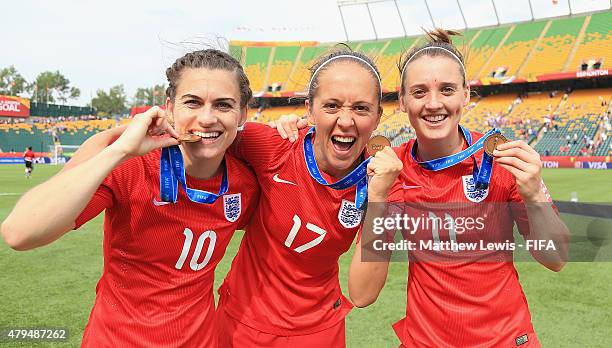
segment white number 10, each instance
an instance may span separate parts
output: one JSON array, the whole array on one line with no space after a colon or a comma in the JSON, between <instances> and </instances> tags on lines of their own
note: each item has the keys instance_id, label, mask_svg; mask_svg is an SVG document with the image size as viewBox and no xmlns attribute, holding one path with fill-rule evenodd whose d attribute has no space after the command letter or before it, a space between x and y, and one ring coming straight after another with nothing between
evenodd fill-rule
<instances>
[{"instance_id":1,"label":"white number 10","mask_svg":"<svg viewBox=\"0 0 612 348\"><path fill-rule=\"evenodd\" d=\"M190 268L195 271L201 270L207 265L211 258L216 242L216 233L211 230L207 230L199 237L192 257L190 263ZM193 237L193 232L188 228L184 229L185 240L181 254L175 266L176 269L182 269L184 263L190 250ZM210 241L203 261L199 264L198 261L202 251L204 243L208 237Z\"/></svg>"}]
</instances>

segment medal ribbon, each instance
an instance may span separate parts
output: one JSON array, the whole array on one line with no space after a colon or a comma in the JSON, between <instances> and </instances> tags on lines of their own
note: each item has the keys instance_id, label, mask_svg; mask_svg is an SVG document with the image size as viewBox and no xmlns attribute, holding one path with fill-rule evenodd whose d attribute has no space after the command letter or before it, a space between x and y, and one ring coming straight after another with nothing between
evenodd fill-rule
<instances>
[{"instance_id":1,"label":"medal ribbon","mask_svg":"<svg viewBox=\"0 0 612 348\"><path fill-rule=\"evenodd\" d=\"M310 176L321 185L329 187L336 190L341 190L356 185L356 191L355 204L358 209L362 207L367 198L367 166L370 160L370 158L361 162L357 167L344 177L335 183L328 183L323 177L316 163L311 139L314 133L315 127L312 127L305 136L304 141L304 153L305 159Z\"/></svg>"},{"instance_id":2,"label":"medal ribbon","mask_svg":"<svg viewBox=\"0 0 612 348\"><path fill-rule=\"evenodd\" d=\"M221 196L228 192L228 178L227 167L224 158L221 164L223 168L222 180L219 193L215 194L207 191L198 190L187 187L185 171L182 154L178 146L174 145L162 149L162 153L160 159L160 195L162 201L176 203L178 195L178 184L180 183L190 200L197 203L206 204L212 204Z\"/></svg>"},{"instance_id":3,"label":"medal ribbon","mask_svg":"<svg viewBox=\"0 0 612 348\"><path fill-rule=\"evenodd\" d=\"M467 158L472 156L478 151L483 148L486 139L490 136L497 133L501 133L499 129L494 128L489 131L476 142L472 145L472 137L470 133L467 129L460 125L459 127L469 147L458 153L428 161L418 162L416 158L417 143L415 142L411 152L413 159L421 166L426 169L434 171L439 171L450 167L461 162ZM493 157L484 151L481 163L479 168L474 158L473 177L476 185L476 189L486 189L489 185L492 172Z\"/></svg>"}]
</instances>

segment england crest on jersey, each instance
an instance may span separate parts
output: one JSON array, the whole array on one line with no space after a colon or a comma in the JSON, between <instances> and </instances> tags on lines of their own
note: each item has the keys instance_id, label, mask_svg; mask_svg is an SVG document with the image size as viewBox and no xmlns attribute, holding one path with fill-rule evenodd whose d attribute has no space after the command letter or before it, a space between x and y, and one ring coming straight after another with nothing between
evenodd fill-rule
<instances>
[{"instance_id":1,"label":"england crest on jersey","mask_svg":"<svg viewBox=\"0 0 612 348\"><path fill-rule=\"evenodd\" d=\"M483 201L487 197L489 192L489 188L483 189L475 189L475 183L474 179L472 175L467 175L462 177L463 187L466 198L470 201L477 203Z\"/></svg>"},{"instance_id":2,"label":"england crest on jersey","mask_svg":"<svg viewBox=\"0 0 612 348\"><path fill-rule=\"evenodd\" d=\"M223 196L224 206L224 211L226 219L230 222L234 222L240 217L241 211L241 193L235 194L229 194Z\"/></svg>"},{"instance_id":3,"label":"england crest on jersey","mask_svg":"<svg viewBox=\"0 0 612 348\"><path fill-rule=\"evenodd\" d=\"M352 228L357 227L360 223L362 219L363 211L357 208L354 202L351 202L347 200L342 200L342 202L339 210L338 217L339 221L343 227L348 228Z\"/></svg>"}]
</instances>

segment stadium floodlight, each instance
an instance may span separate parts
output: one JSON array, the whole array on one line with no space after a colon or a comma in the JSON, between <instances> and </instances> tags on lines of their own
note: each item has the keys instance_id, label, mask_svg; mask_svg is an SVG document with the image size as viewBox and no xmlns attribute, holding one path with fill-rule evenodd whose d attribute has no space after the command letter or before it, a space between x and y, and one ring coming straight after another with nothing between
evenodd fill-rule
<instances>
[{"instance_id":1,"label":"stadium floodlight","mask_svg":"<svg viewBox=\"0 0 612 348\"><path fill-rule=\"evenodd\" d=\"M389 2L394 2L402 27L405 36L407 36L407 33L402 16L397 3L397 0L338 0L337 3L342 23L345 32L346 42L350 41L349 38L348 33L344 19L342 8L348 6L363 5L366 7L372 27L374 34L376 40L378 40L378 34L376 28L370 9L369 5L374 3ZM430 12L430 16L433 24L433 19Z\"/></svg>"},{"instance_id":2,"label":"stadium floodlight","mask_svg":"<svg viewBox=\"0 0 612 348\"><path fill-rule=\"evenodd\" d=\"M497 22L497 25L500 25L499 17L498 15L497 8L496 8L494 0L491 0L491 2L493 6L494 11Z\"/></svg>"},{"instance_id":3,"label":"stadium floodlight","mask_svg":"<svg viewBox=\"0 0 612 348\"><path fill-rule=\"evenodd\" d=\"M465 29L469 28L468 27L467 22L465 17L460 3L459 0L456 0L461 16L464 22Z\"/></svg>"},{"instance_id":4,"label":"stadium floodlight","mask_svg":"<svg viewBox=\"0 0 612 348\"><path fill-rule=\"evenodd\" d=\"M533 22L535 20L532 6L531 0L528 0L529 7L532 19Z\"/></svg>"},{"instance_id":5,"label":"stadium floodlight","mask_svg":"<svg viewBox=\"0 0 612 348\"><path fill-rule=\"evenodd\" d=\"M435 28L436 26L430 9L428 4L427 0L424 0L425 5L431 21L432 23L432 27Z\"/></svg>"}]
</instances>

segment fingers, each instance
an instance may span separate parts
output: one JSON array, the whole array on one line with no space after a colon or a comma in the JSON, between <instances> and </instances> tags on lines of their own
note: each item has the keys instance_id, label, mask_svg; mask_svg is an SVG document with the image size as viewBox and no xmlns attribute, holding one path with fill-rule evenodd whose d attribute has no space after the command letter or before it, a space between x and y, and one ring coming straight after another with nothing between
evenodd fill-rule
<instances>
[{"instance_id":1,"label":"fingers","mask_svg":"<svg viewBox=\"0 0 612 348\"><path fill-rule=\"evenodd\" d=\"M172 137L177 138L179 137L179 133L174 129L166 114L164 110L159 107L155 106L148 110L142 114L144 116L136 115L145 120L151 120L148 127L147 131L147 135L154 136L166 134L170 134Z\"/></svg>"},{"instance_id":2,"label":"fingers","mask_svg":"<svg viewBox=\"0 0 612 348\"><path fill-rule=\"evenodd\" d=\"M284 115L275 121L271 122L275 125L271 128L276 128L279 134L283 139L288 139L291 143L297 140L299 136L299 129L304 128L305 126L304 122L300 123L301 120L295 115Z\"/></svg>"},{"instance_id":3,"label":"fingers","mask_svg":"<svg viewBox=\"0 0 612 348\"><path fill-rule=\"evenodd\" d=\"M496 163L511 166L524 172L530 172L531 170L531 164L517 157L499 157L494 159Z\"/></svg>"},{"instance_id":4,"label":"fingers","mask_svg":"<svg viewBox=\"0 0 612 348\"><path fill-rule=\"evenodd\" d=\"M510 161L502 160L501 163L513 165L519 168L527 169L521 162L527 163L528 165L535 166L539 171L542 166L540 155L533 148L523 141L514 141L498 145L496 150L492 153L496 157L496 161L499 162L498 159L505 158L515 158L521 161Z\"/></svg>"},{"instance_id":5,"label":"fingers","mask_svg":"<svg viewBox=\"0 0 612 348\"><path fill-rule=\"evenodd\" d=\"M305 119L299 119L297 123L297 128L299 129L303 129L307 127L308 125L308 121Z\"/></svg>"},{"instance_id":6,"label":"fingers","mask_svg":"<svg viewBox=\"0 0 612 348\"><path fill-rule=\"evenodd\" d=\"M506 150L512 148L519 148L524 150L529 153L536 154L537 154L537 152L523 140L518 140L516 141L512 141L504 143L497 145L496 149L500 151Z\"/></svg>"},{"instance_id":7,"label":"fingers","mask_svg":"<svg viewBox=\"0 0 612 348\"><path fill-rule=\"evenodd\" d=\"M389 146L385 146L381 151L377 152L368 165L368 169L377 174L398 173L403 169L403 164L393 149Z\"/></svg>"},{"instance_id":8,"label":"fingers","mask_svg":"<svg viewBox=\"0 0 612 348\"><path fill-rule=\"evenodd\" d=\"M367 170L367 176L373 176L376 172L375 168L376 166L377 165L372 162L373 160L372 161L371 159L366 168Z\"/></svg>"},{"instance_id":9,"label":"fingers","mask_svg":"<svg viewBox=\"0 0 612 348\"><path fill-rule=\"evenodd\" d=\"M289 134L290 134L289 138L290 142L294 142L298 138L299 134L297 126L297 122L295 122L289 124L290 128Z\"/></svg>"},{"instance_id":10,"label":"fingers","mask_svg":"<svg viewBox=\"0 0 612 348\"><path fill-rule=\"evenodd\" d=\"M143 120L148 123L147 124L147 125L151 125L156 118L166 118L165 111L163 110L158 106L154 106L149 109L143 113L135 115L133 120Z\"/></svg>"},{"instance_id":11,"label":"fingers","mask_svg":"<svg viewBox=\"0 0 612 348\"><path fill-rule=\"evenodd\" d=\"M167 133L171 135L172 137L177 138L179 137L179 133L175 130L166 117L162 121L162 129Z\"/></svg>"},{"instance_id":12,"label":"fingers","mask_svg":"<svg viewBox=\"0 0 612 348\"><path fill-rule=\"evenodd\" d=\"M288 139L288 135L283 125L280 120L277 120L275 123L276 125L275 129L276 128L279 134L282 138L283 139Z\"/></svg>"},{"instance_id":13,"label":"fingers","mask_svg":"<svg viewBox=\"0 0 612 348\"><path fill-rule=\"evenodd\" d=\"M533 154L528 152L521 148L511 148L504 150L494 150L493 154L495 158L499 158L510 157L517 158L525 162L529 163L533 162L534 158Z\"/></svg>"},{"instance_id":14,"label":"fingers","mask_svg":"<svg viewBox=\"0 0 612 348\"><path fill-rule=\"evenodd\" d=\"M168 135L165 136L153 137L153 141L155 148L161 148L175 145L179 145L179 141L173 137Z\"/></svg>"},{"instance_id":15,"label":"fingers","mask_svg":"<svg viewBox=\"0 0 612 348\"><path fill-rule=\"evenodd\" d=\"M164 119L162 118L154 118L148 128L147 133L148 135L152 136L164 134L165 130L162 127L162 126Z\"/></svg>"},{"instance_id":16,"label":"fingers","mask_svg":"<svg viewBox=\"0 0 612 348\"><path fill-rule=\"evenodd\" d=\"M403 167L401 160L400 161L395 152L389 147L385 147L384 149L376 153L370 160L367 167L367 173L370 180L368 184L368 199L372 202L381 202L385 201L391 188L396 180Z\"/></svg>"}]
</instances>

